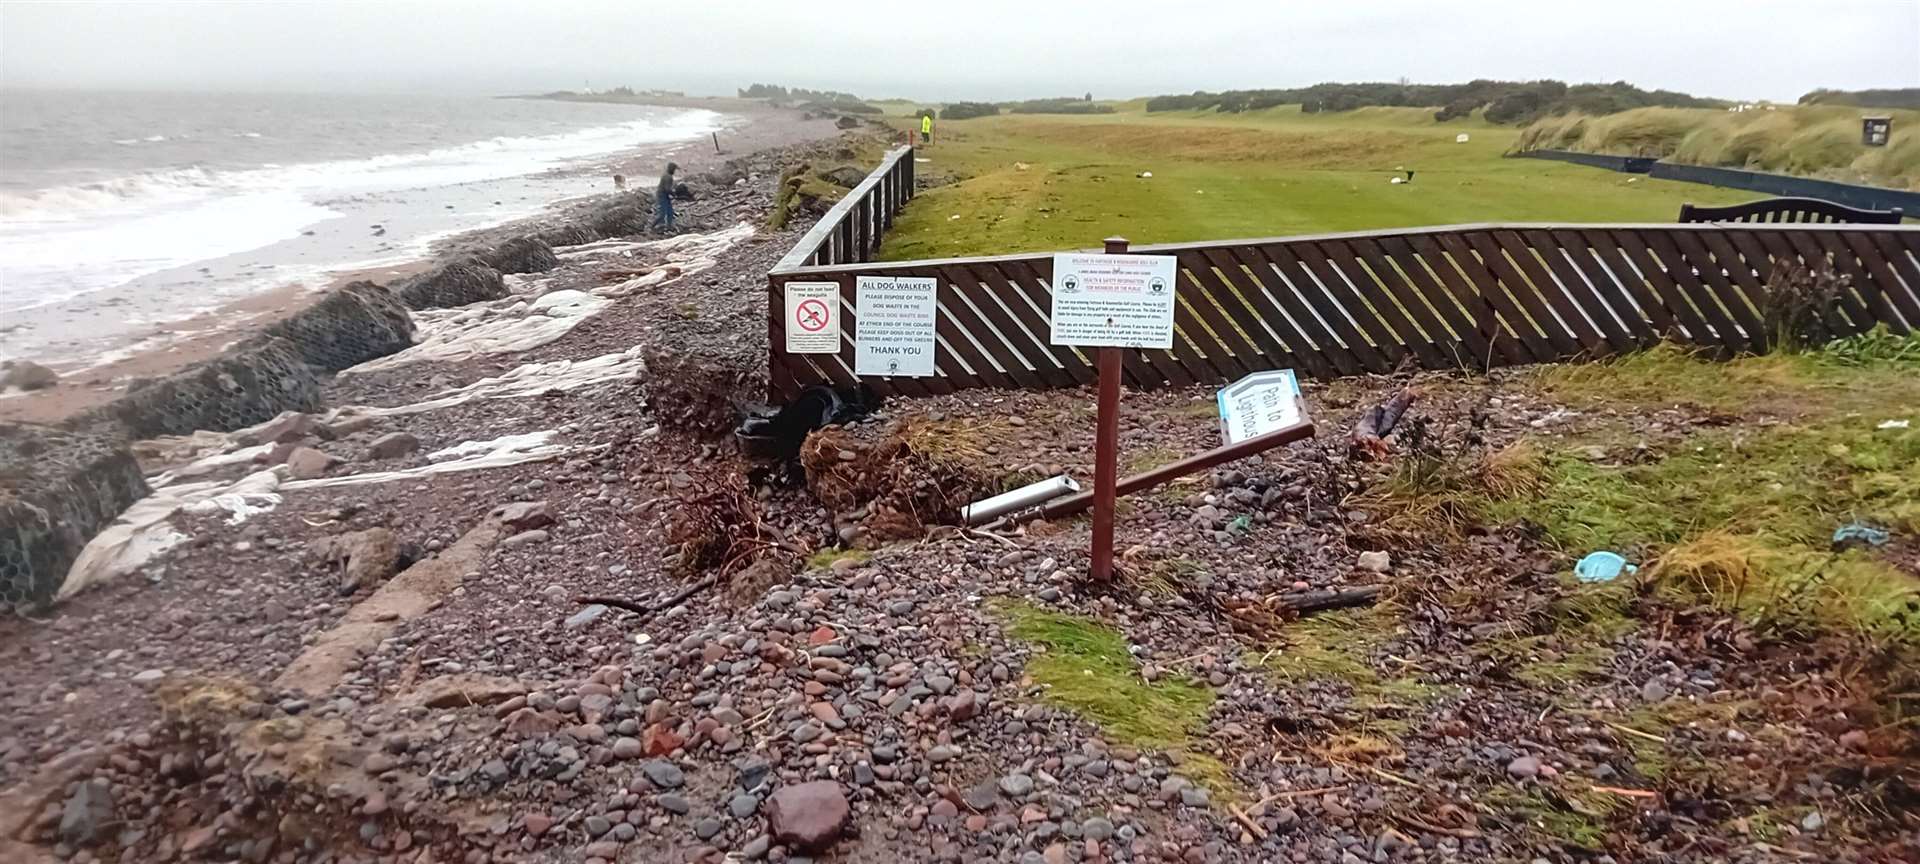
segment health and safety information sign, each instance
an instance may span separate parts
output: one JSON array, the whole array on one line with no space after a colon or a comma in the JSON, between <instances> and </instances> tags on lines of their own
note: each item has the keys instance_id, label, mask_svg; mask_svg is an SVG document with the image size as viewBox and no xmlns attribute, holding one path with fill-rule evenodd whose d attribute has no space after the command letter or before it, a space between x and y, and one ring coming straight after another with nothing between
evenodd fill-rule
<instances>
[{"instance_id":1,"label":"health and safety information sign","mask_svg":"<svg viewBox=\"0 0 1920 864\"><path fill-rule=\"evenodd\" d=\"M1054 255L1054 275L1050 316L1052 345L1170 349L1173 344L1177 259L1172 256L1063 253Z\"/></svg>"}]
</instances>

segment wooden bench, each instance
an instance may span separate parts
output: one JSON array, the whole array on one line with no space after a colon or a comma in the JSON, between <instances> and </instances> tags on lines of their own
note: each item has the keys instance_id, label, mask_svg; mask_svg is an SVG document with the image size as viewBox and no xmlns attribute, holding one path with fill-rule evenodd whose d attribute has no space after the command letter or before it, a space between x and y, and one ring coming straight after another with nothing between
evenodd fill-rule
<instances>
[{"instance_id":1,"label":"wooden bench","mask_svg":"<svg viewBox=\"0 0 1920 864\"><path fill-rule=\"evenodd\" d=\"M1900 208L1883 211L1858 209L1819 199L1799 197L1780 197L1721 207L1708 207L1683 204L1677 220L1681 223L1728 222L1757 223L1826 223L1899 224L1904 216Z\"/></svg>"}]
</instances>

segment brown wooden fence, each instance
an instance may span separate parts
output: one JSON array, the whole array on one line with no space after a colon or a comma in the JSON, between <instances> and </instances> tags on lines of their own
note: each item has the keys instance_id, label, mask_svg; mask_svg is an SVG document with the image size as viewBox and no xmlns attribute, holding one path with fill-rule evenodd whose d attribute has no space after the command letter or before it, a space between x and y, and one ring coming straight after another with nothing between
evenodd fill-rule
<instances>
[{"instance_id":1,"label":"brown wooden fence","mask_svg":"<svg viewBox=\"0 0 1920 864\"><path fill-rule=\"evenodd\" d=\"M831 265L870 261L885 232L890 229L898 212L913 195L914 175L913 147L907 146L890 150L875 170L831 208L777 265L772 272L776 274L801 267Z\"/></svg>"},{"instance_id":2,"label":"brown wooden fence","mask_svg":"<svg viewBox=\"0 0 1920 864\"><path fill-rule=\"evenodd\" d=\"M1846 293L1821 311L1816 339L1857 334L1882 322L1901 334L1920 324L1920 227L1806 224L1639 224L1617 225L1477 224L1414 229L1136 247L1134 253L1177 255L1180 269L1173 349L1126 351L1126 381L1136 387L1217 383L1263 369L1289 367L1316 377L1388 372L1408 363L1430 369L1486 367L1598 357L1649 346L1665 338L1730 354L1766 350L1764 285L1780 260L1832 266L1852 280ZM1095 377L1091 354L1049 344L1051 253L989 257L785 267L770 274L770 396L783 400L805 385L866 383L885 394L924 395L972 387L1047 388L1089 385ZM928 276L938 278L937 378L857 378L852 374L856 279L862 275ZM840 287L843 340L839 354L785 354L782 288L787 281L836 282Z\"/></svg>"}]
</instances>

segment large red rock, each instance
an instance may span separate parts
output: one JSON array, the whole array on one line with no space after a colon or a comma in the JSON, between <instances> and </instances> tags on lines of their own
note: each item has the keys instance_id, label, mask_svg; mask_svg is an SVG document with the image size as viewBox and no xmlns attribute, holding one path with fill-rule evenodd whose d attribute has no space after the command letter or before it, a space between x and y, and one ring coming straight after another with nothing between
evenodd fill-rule
<instances>
[{"instance_id":1,"label":"large red rock","mask_svg":"<svg viewBox=\"0 0 1920 864\"><path fill-rule=\"evenodd\" d=\"M643 748L646 755L656 757L666 756L685 745L685 739L677 733L673 727L665 722L657 722L645 728L643 735Z\"/></svg>"},{"instance_id":2,"label":"large red rock","mask_svg":"<svg viewBox=\"0 0 1920 864\"><path fill-rule=\"evenodd\" d=\"M765 807L770 831L774 841L804 852L817 852L825 849L841 837L847 826L850 816L850 806L840 785L834 781L822 780L794 785L783 786L772 795Z\"/></svg>"}]
</instances>

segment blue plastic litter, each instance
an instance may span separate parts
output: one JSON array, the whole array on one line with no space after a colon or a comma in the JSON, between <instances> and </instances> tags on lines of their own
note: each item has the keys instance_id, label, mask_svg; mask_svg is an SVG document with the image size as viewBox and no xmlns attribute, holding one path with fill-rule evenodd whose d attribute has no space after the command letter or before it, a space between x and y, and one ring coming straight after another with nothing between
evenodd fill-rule
<instances>
[{"instance_id":1,"label":"blue plastic litter","mask_svg":"<svg viewBox=\"0 0 1920 864\"><path fill-rule=\"evenodd\" d=\"M1596 551L1582 558L1574 568L1575 575L1581 582L1606 582L1613 581L1623 572L1630 574L1637 572L1637 566L1628 563L1621 555L1608 551Z\"/></svg>"},{"instance_id":2,"label":"blue plastic litter","mask_svg":"<svg viewBox=\"0 0 1920 864\"><path fill-rule=\"evenodd\" d=\"M1885 530L1858 522L1854 522L1839 527L1833 535L1832 544L1834 548L1839 549L1854 545L1879 546L1885 545L1890 539L1890 534Z\"/></svg>"}]
</instances>

